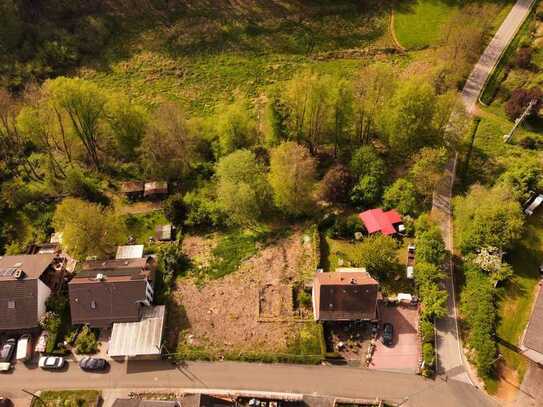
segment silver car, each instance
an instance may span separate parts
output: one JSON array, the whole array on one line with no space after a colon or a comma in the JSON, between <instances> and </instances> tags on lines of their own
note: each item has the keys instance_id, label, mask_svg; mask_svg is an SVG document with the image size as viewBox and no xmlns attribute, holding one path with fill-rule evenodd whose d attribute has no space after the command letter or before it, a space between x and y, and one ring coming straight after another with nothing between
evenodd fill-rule
<instances>
[{"instance_id":1,"label":"silver car","mask_svg":"<svg viewBox=\"0 0 543 407\"><path fill-rule=\"evenodd\" d=\"M42 356L44 357L40 357L38 365L40 368L47 369L61 369L65 364L65 360L63 357L55 356Z\"/></svg>"}]
</instances>

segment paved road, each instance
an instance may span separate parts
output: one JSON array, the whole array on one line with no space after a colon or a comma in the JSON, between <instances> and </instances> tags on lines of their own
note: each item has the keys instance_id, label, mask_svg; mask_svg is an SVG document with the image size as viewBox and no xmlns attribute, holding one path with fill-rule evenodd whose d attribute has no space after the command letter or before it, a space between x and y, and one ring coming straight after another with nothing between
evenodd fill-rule
<instances>
[{"instance_id":1,"label":"paved road","mask_svg":"<svg viewBox=\"0 0 543 407\"><path fill-rule=\"evenodd\" d=\"M168 362L158 361L134 361L125 363L112 362L111 372L104 374L95 374L82 372L75 363L70 363L67 371L59 372L47 371L17 365L13 373L0 376L0 392L15 398L23 397L22 388L29 390L75 388L99 388L103 389L120 388L206 388L290 392L306 394L363 398L375 398L379 397L392 401L405 401L405 406L431 406L439 403L440 407L475 406L494 406L493 402L475 388L456 381L430 380L411 374L395 373L348 367L328 366L309 366L223 362L214 363L202 362L187 363L184 367L176 368Z\"/></svg>"},{"instance_id":2,"label":"paved road","mask_svg":"<svg viewBox=\"0 0 543 407\"><path fill-rule=\"evenodd\" d=\"M447 261L448 272L447 277L443 282L443 287L448 291L448 313L446 317L436 321L436 344L438 364L437 368L439 374L467 383L472 383L465 369L462 350L458 332L454 279L454 263L450 257ZM438 223L441 229L446 248L451 254L454 247L452 232L452 216L451 199L456 170L457 157L455 156L448 164L443 178L434 194L432 210L432 216Z\"/></svg>"},{"instance_id":3,"label":"paved road","mask_svg":"<svg viewBox=\"0 0 543 407\"><path fill-rule=\"evenodd\" d=\"M494 67L528 15L535 0L518 0L483 53L467 80L461 95L465 108L469 114L473 114L479 97ZM452 259L449 259L447 266L449 270L448 277L443 283L444 287L449 292L448 303L448 316L436 322L437 335L438 373L467 383L471 383L470 375L466 372L464 357L458 332L453 267ZM434 194L432 210L432 215L440 225L447 249L451 252L454 246L452 235L452 217L451 202L456 166L456 157L449 163L443 178ZM454 120L454 115L450 118Z\"/></svg>"},{"instance_id":4,"label":"paved road","mask_svg":"<svg viewBox=\"0 0 543 407\"><path fill-rule=\"evenodd\" d=\"M462 97L467 110L471 115L475 108L479 97L486 83L491 72L500 59L504 51L507 47L530 12L535 0L518 0L483 53L467 80L462 93Z\"/></svg>"}]
</instances>

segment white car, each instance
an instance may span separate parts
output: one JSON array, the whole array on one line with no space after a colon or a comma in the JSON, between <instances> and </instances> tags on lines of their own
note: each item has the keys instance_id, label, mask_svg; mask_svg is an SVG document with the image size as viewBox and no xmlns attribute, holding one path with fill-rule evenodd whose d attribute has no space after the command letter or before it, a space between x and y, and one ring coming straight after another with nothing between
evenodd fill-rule
<instances>
[{"instance_id":1,"label":"white car","mask_svg":"<svg viewBox=\"0 0 543 407\"><path fill-rule=\"evenodd\" d=\"M40 368L47 369L61 369L64 365L66 360L62 357L54 356L42 356L44 357L40 357L38 365Z\"/></svg>"}]
</instances>

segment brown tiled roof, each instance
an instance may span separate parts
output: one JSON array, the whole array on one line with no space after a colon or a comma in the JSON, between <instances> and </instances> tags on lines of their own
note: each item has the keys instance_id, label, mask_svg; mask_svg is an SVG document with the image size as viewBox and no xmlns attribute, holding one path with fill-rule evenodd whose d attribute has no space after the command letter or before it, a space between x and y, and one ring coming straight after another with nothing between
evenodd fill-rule
<instances>
[{"instance_id":1,"label":"brown tiled roof","mask_svg":"<svg viewBox=\"0 0 543 407\"><path fill-rule=\"evenodd\" d=\"M377 304L379 283L366 272L361 271L359 272L343 272L317 273L313 282L314 295L315 319L323 321L360 320L373 320L377 318Z\"/></svg>"},{"instance_id":2,"label":"brown tiled roof","mask_svg":"<svg viewBox=\"0 0 543 407\"><path fill-rule=\"evenodd\" d=\"M144 182L134 181L127 181L121 183L121 192L126 194L128 193L143 192L144 190Z\"/></svg>"},{"instance_id":3,"label":"brown tiled roof","mask_svg":"<svg viewBox=\"0 0 543 407\"><path fill-rule=\"evenodd\" d=\"M532 312L525 334L523 344L526 347L534 350L540 353L543 353L543 290L539 286L538 294L534 304Z\"/></svg>"},{"instance_id":4,"label":"brown tiled roof","mask_svg":"<svg viewBox=\"0 0 543 407\"><path fill-rule=\"evenodd\" d=\"M38 310L37 291L38 283L38 279L29 279L17 280L13 279L10 281L5 280L0 282L0 331L5 330L27 329L37 327L39 323L37 314Z\"/></svg>"},{"instance_id":5,"label":"brown tiled roof","mask_svg":"<svg viewBox=\"0 0 543 407\"><path fill-rule=\"evenodd\" d=\"M73 324L88 324L94 327L107 327L116 322L134 322L140 319L142 306L140 302L146 300L146 280L142 279L136 280L128 280L124 277L107 277L101 281L75 277L69 284L70 309Z\"/></svg>"},{"instance_id":6,"label":"brown tiled roof","mask_svg":"<svg viewBox=\"0 0 543 407\"><path fill-rule=\"evenodd\" d=\"M8 270L15 269L19 269L23 270L26 279L38 279L51 264L56 256L52 253L48 253L46 254L26 255L4 256L0 256L0 281L7 280L11 280L14 278Z\"/></svg>"}]
</instances>

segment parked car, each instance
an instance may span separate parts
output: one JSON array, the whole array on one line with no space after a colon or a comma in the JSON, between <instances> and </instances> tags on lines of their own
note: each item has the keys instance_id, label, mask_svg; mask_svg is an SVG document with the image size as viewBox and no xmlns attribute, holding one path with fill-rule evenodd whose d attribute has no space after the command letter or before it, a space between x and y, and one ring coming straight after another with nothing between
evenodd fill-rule
<instances>
[{"instance_id":1,"label":"parked car","mask_svg":"<svg viewBox=\"0 0 543 407\"><path fill-rule=\"evenodd\" d=\"M393 325L389 323L385 323L383 326L383 330L382 339L383 344L387 346L391 346L393 343L393 334L394 330Z\"/></svg>"},{"instance_id":2,"label":"parked car","mask_svg":"<svg viewBox=\"0 0 543 407\"><path fill-rule=\"evenodd\" d=\"M61 369L65 364L65 360L63 357L55 356L42 356L39 360L38 366L41 368L46 369Z\"/></svg>"},{"instance_id":3,"label":"parked car","mask_svg":"<svg viewBox=\"0 0 543 407\"><path fill-rule=\"evenodd\" d=\"M0 396L0 407L13 407L14 404L13 403L10 399Z\"/></svg>"},{"instance_id":4,"label":"parked car","mask_svg":"<svg viewBox=\"0 0 543 407\"><path fill-rule=\"evenodd\" d=\"M16 340L12 338L10 338L5 342L0 351L0 361L5 362L10 362L12 358L16 348Z\"/></svg>"},{"instance_id":5,"label":"parked car","mask_svg":"<svg viewBox=\"0 0 543 407\"><path fill-rule=\"evenodd\" d=\"M85 357L79 362L79 365L82 370L89 371L100 371L104 370L109 366L108 362L104 359L101 358Z\"/></svg>"},{"instance_id":6,"label":"parked car","mask_svg":"<svg viewBox=\"0 0 543 407\"><path fill-rule=\"evenodd\" d=\"M16 359L17 361L26 362L31 358L32 354L32 339L30 335L26 334L20 337L17 343Z\"/></svg>"},{"instance_id":7,"label":"parked car","mask_svg":"<svg viewBox=\"0 0 543 407\"><path fill-rule=\"evenodd\" d=\"M10 362L0 362L0 372L2 372L2 373L10 371L12 366Z\"/></svg>"}]
</instances>

